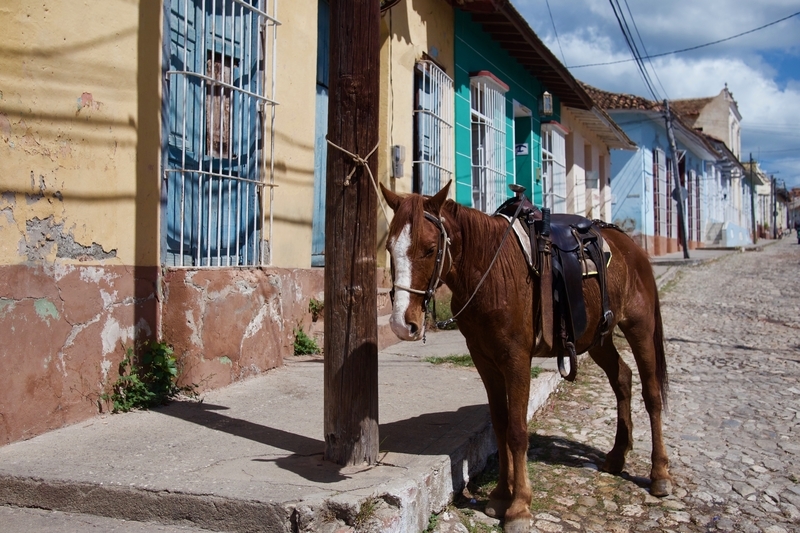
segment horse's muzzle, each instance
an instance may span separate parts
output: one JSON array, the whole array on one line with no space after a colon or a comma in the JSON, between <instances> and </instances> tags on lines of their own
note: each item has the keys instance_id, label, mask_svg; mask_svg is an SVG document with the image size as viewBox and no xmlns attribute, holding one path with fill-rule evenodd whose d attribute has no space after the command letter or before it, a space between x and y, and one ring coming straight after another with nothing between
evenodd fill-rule
<instances>
[{"instance_id":1,"label":"horse's muzzle","mask_svg":"<svg viewBox=\"0 0 800 533\"><path fill-rule=\"evenodd\" d=\"M416 341L422 338L424 331L424 326L412 321L410 322L396 320L395 316L390 317L390 326L395 335L402 340L409 341Z\"/></svg>"}]
</instances>

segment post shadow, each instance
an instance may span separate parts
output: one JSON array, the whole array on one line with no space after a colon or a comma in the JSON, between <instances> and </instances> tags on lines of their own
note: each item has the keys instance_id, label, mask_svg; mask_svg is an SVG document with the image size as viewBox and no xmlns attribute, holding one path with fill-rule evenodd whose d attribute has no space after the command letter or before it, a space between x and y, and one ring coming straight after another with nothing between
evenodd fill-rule
<instances>
[{"instance_id":1,"label":"post shadow","mask_svg":"<svg viewBox=\"0 0 800 533\"><path fill-rule=\"evenodd\" d=\"M274 461L277 466L315 483L334 483L346 479L350 476L341 473L342 467L322 458L325 447L324 441L228 415L224 413L229 407L194 401L175 401L168 405L157 409L159 413L186 421L210 429L290 452L288 456L275 459L257 458L252 460L260 462ZM453 440L467 438L469 433L466 429L460 429L458 421L475 419L481 417L489 418L488 406L484 404L462 407L455 411L445 411L425 414L381 425L380 430L383 437L379 452L383 456L386 452L413 455L449 455L454 466L460 468L456 461L461 458L452 456L454 447Z\"/></svg>"}]
</instances>

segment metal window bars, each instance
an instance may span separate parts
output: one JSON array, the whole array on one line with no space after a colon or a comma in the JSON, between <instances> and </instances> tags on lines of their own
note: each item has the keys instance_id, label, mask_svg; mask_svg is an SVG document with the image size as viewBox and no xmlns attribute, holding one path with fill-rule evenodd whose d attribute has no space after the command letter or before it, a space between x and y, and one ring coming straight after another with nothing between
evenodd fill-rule
<instances>
[{"instance_id":1,"label":"metal window bars","mask_svg":"<svg viewBox=\"0 0 800 533\"><path fill-rule=\"evenodd\" d=\"M274 181L274 137L277 27L277 0L169 0L170 69L166 72L169 84L168 111L169 128L168 153L165 163L167 235L163 262L169 266L249 266L270 264L269 245L272 241L272 209ZM269 215L266 232L264 226L267 211Z\"/></svg>"},{"instance_id":2,"label":"metal window bars","mask_svg":"<svg viewBox=\"0 0 800 533\"><path fill-rule=\"evenodd\" d=\"M659 149L653 150L654 214L654 235L659 236L663 236L667 234L667 226L668 222L667 215L667 211L668 207L667 202L667 188L668 184L667 171L665 152Z\"/></svg>"},{"instance_id":3,"label":"metal window bars","mask_svg":"<svg viewBox=\"0 0 800 533\"><path fill-rule=\"evenodd\" d=\"M415 151L412 163L415 180L418 184L420 192L425 195L435 195L453 175L453 128L454 104L453 81L444 71L431 61L424 60L417 62L417 77L415 119Z\"/></svg>"},{"instance_id":4,"label":"metal window bars","mask_svg":"<svg viewBox=\"0 0 800 533\"><path fill-rule=\"evenodd\" d=\"M564 135L555 127L545 124L542 128L542 159L543 195L544 207L550 208L552 213L567 213L566 159L566 143Z\"/></svg>"},{"instance_id":5,"label":"metal window bars","mask_svg":"<svg viewBox=\"0 0 800 533\"><path fill-rule=\"evenodd\" d=\"M478 79L473 79L471 88L472 171L473 207L487 213L493 213L505 199L506 171L505 95L485 81Z\"/></svg>"}]
</instances>

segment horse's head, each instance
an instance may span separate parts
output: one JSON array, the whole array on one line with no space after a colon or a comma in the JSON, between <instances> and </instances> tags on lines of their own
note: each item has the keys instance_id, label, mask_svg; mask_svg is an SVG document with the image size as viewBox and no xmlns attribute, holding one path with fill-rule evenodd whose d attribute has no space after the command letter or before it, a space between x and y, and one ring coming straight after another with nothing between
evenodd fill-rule
<instances>
[{"instance_id":1,"label":"horse's head","mask_svg":"<svg viewBox=\"0 0 800 533\"><path fill-rule=\"evenodd\" d=\"M393 284L393 311L390 321L393 332L402 340L419 340L424 335L426 307L440 281L444 264L450 260L447 254L447 236L440 218L441 208L447 198L450 182L433 197L425 197L415 194L404 196L397 195L381 185L383 195L394 214L389 230L386 247L391 256Z\"/></svg>"}]
</instances>

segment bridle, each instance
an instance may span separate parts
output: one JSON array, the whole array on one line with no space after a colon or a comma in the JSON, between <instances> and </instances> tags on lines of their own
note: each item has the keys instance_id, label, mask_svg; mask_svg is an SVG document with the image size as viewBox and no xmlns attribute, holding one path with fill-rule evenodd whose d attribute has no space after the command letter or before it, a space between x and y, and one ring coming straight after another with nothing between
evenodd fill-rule
<instances>
[{"instance_id":1,"label":"bridle","mask_svg":"<svg viewBox=\"0 0 800 533\"><path fill-rule=\"evenodd\" d=\"M444 219L425 211L424 217L435 225L439 231L439 241L434 274L431 278L427 289L423 291L395 284L393 278L393 287L389 294L394 306L394 293L395 289L403 290L411 293L423 295L422 308L427 317L429 310L428 305L435 291L442 282L442 273L445 253L448 255L449 265L448 273L454 264L449 248L450 242L443 223ZM519 202L518 206L505 231L494 257L468 300L460 310L445 321L435 323L438 329L442 329L455 321L473 299L482 285L499 255L501 249L512 228L514 223L522 209L523 202Z\"/></svg>"},{"instance_id":2,"label":"bridle","mask_svg":"<svg viewBox=\"0 0 800 533\"><path fill-rule=\"evenodd\" d=\"M442 282L443 269L444 265L444 256L447 255L449 264L448 273L453 265L453 260L449 248L450 242L442 219L426 211L424 214L425 219L433 223L439 231L438 247L434 272L430 280L426 290L420 290L396 284L393 278L393 285L389 295L393 304L395 290L402 290L410 293L423 295L422 309L427 313L428 309L428 305L432 298L434 293Z\"/></svg>"}]
</instances>

